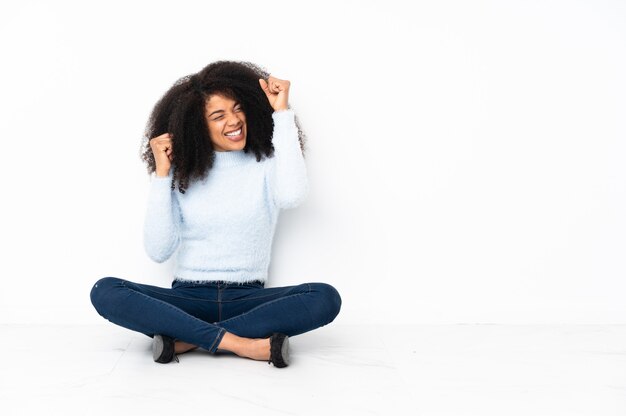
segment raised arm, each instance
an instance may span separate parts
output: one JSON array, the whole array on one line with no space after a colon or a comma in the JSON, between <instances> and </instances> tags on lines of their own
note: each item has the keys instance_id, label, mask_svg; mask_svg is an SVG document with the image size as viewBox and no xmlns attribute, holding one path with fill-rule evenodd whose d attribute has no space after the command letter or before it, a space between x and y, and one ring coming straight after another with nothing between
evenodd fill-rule
<instances>
[{"instance_id":1,"label":"raised arm","mask_svg":"<svg viewBox=\"0 0 626 416\"><path fill-rule=\"evenodd\" d=\"M291 110L282 110L273 113L274 127L273 141L275 152L271 167L270 182L272 186L272 192L275 204L282 209L294 208L304 201L308 193L308 181L305 163L298 138L298 131L295 122L295 113Z\"/></svg>"},{"instance_id":2,"label":"raised arm","mask_svg":"<svg viewBox=\"0 0 626 416\"><path fill-rule=\"evenodd\" d=\"M293 110L288 109L288 98L290 82L270 76L267 81L263 79L259 80L261 86L274 110L272 115L274 123L273 142L275 153L271 163L270 180L272 194L275 204L281 209L293 208L299 205L306 197L308 193L308 182L305 161L300 146L297 127L295 123L295 115Z\"/></svg>"},{"instance_id":3,"label":"raised arm","mask_svg":"<svg viewBox=\"0 0 626 416\"><path fill-rule=\"evenodd\" d=\"M180 241L180 224L181 220L180 209L171 189L172 174L171 170L172 148L171 136L166 133L150 140L150 145L155 158L156 168L150 187L147 210L144 225L144 247L149 257L159 263L166 261L176 249Z\"/></svg>"},{"instance_id":4,"label":"raised arm","mask_svg":"<svg viewBox=\"0 0 626 416\"><path fill-rule=\"evenodd\" d=\"M171 176L164 177L154 176L150 185L147 210L144 225L144 247L149 257L153 260L160 263L165 261L170 258L180 243L180 225L181 221L180 210L178 203L170 188L171 180Z\"/></svg>"}]
</instances>

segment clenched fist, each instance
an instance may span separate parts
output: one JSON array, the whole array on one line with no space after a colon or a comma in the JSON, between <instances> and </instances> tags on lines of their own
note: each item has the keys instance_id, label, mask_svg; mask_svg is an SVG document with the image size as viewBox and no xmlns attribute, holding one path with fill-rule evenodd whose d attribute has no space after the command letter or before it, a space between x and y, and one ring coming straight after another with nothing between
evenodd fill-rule
<instances>
[{"instance_id":1,"label":"clenched fist","mask_svg":"<svg viewBox=\"0 0 626 416\"><path fill-rule=\"evenodd\" d=\"M278 79L272 76L269 76L268 80L260 79L259 80L260 85L267 97L272 107L275 111L284 110L288 109L288 96L290 85L290 81Z\"/></svg>"},{"instance_id":2,"label":"clenched fist","mask_svg":"<svg viewBox=\"0 0 626 416\"><path fill-rule=\"evenodd\" d=\"M153 153L156 165L156 175L162 177L168 176L171 165L172 157L172 139L170 133L165 133L150 140L150 146Z\"/></svg>"}]
</instances>

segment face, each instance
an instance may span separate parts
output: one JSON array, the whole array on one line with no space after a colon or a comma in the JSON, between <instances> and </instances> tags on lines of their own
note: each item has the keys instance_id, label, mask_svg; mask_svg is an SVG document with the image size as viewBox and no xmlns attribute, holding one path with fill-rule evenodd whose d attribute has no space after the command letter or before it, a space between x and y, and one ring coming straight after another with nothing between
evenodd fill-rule
<instances>
[{"instance_id":1,"label":"face","mask_svg":"<svg viewBox=\"0 0 626 416\"><path fill-rule=\"evenodd\" d=\"M245 147L246 141L246 118L239 103L235 100L218 94L212 94L206 102L205 113L210 137L214 147L215 151L230 151L241 150Z\"/></svg>"}]
</instances>

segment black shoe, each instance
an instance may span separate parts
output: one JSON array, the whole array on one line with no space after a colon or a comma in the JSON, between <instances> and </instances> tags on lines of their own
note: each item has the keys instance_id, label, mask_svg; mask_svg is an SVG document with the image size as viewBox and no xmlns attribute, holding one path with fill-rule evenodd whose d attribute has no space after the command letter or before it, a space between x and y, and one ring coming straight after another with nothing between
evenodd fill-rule
<instances>
[{"instance_id":1,"label":"black shoe","mask_svg":"<svg viewBox=\"0 0 626 416\"><path fill-rule=\"evenodd\" d=\"M177 362L179 361L175 353L175 340L171 337L164 335L158 334L154 335L152 348L153 352L153 358L155 362L162 363L168 363L174 360Z\"/></svg>"},{"instance_id":2,"label":"black shoe","mask_svg":"<svg viewBox=\"0 0 626 416\"><path fill-rule=\"evenodd\" d=\"M289 340L287 335L280 333L273 333L270 337L270 358L267 364L273 363L275 367L282 368L288 366L290 361L289 352Z\"/></svg>"}]
</instances>

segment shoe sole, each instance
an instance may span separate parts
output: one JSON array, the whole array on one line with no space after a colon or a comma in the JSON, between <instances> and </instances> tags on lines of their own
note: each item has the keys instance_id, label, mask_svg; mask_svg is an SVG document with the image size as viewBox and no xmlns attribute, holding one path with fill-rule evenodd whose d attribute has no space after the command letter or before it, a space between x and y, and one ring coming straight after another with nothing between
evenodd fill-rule
<instances>
[{"instance_id":1,"label":"shoe sole","mask_svg":"<svg viewBox=\"0 0 626 416\"><path fill-rule=\"evenodd\" d=\"M156 363L160 359L164 349L164 341L161 335L155 335L153 338L152 351L153 349L153 359Z\"/></svg>"},{"instance_id":2,"label":"shoe sole","mask_svg":"<svg viewBox=\"0 0 626 416\"><path fill-rule=\"evenodd\" d=\"M287 365L290 364L289 347L289 337L285 337L283 341L283 343L281 347L281 353L283 360Z\"/></svg>"}]
</instances>

